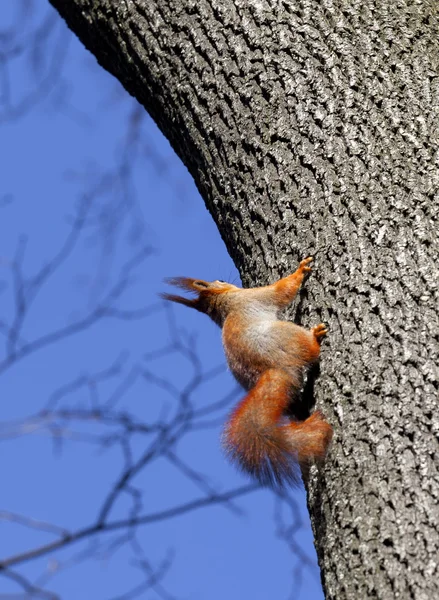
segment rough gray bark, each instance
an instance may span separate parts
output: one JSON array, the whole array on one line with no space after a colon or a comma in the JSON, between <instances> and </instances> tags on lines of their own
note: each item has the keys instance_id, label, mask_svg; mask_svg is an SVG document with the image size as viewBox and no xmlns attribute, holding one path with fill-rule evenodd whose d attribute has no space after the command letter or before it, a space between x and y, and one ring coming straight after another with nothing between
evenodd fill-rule
<instances>
[{"instance_id":1,"label":"rough gray bark","mask_svg":"<svg viewBox=\"0 0 439 600\"><path fill-rule=\"evenodd\" d=\"M439 56L437 4L419 0L296 0L50 0L100 62L148 109L191 172L247 285L265 282L291 271L299 259L312 254L316 259L316 272L306 285L306 302L300 302L301 323L329 322L330 336L324 347L315 398L334 424L336 434L328 461L309 481L309 502L327 599L391 598L425 600L439 597L438 466L438 318Z\"/></svg>"}]
</instances>

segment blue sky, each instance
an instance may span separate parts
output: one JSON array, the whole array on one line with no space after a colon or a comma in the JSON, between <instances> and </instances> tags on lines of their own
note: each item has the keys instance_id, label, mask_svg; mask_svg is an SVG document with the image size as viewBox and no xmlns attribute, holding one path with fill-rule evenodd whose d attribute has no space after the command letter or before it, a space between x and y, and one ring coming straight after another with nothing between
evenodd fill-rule
<instances>
[{"instance_id":1,"label":"blue sky","mask_svg":"<svg viewBox=\"0 0 439 600\"><path fill-rule=\"evenodd\" d=\"M0 438L2 491L0 498L0 558L10 556L54 539L52 534L9 521L11 512L74 531L93 523L104 500L125 465L121 446L96 444L99 435L118 433L100 422L42 421L39 415L48 402L58 410L90 412L90 406L109 406L122 381L129 380L130 373L140 373L114 409L146 424L168 421L179 407L173 390L182 391L192 378L194 365L188 357L192 351L199 360L203 374L218 368L216 376L196 387L190 398L195 411L228 397L239 398L240 393L224 365L219 329L204 316L179 305L169 310L158 300L158 292L166 290L163 278L178 275L238 281L239 277L214 224L187 171L149 117L79 43L44 0L35 0L29 13L20 13L22 3L9 0L1 10L2 50L26 48L3 63L0 115L1 128L0 253L0 322L4 324L0 348ZM137 542L153 570L169 560L170 565L159 586L140 593L139 598L243 599L321 600L322 595L303 490L291 490L289 503L279 501L270 491L260 490L234 500L233 510L218 504L138 528ZM16 567L16 571L66 599L116 599L146 580L129 544L114 550L115 534L96 537L91 548L85 541ZM201 488L163 455L146 466L132 484L143 493L142 515L156 512L205 497L202 485L223 493L249 483L225 460L220 447L221 424L231 407L230 403L214 415L213 428L192 430L174 448L176 456L203 478ZM55 343L47 336L86 319L110 294L134 257L146 246L147 257L132 270L129 285L112 306L116 315L131 314L130 320L106 317ZM80 206L91 201L83 226L65 260L37 287L35 278L64 245ZM0 577L0 598L26 598L15 582ZM133 502L126 493L115 503L109 519L125 518ZM3 362L12 348L7 329L14 322L21 324L16 345L17 359ZM132 437L129 450L134 460L145 451L146 437ZM30 301L23 320L17 320L16 306L23 288ZM291 548L299 547L307 561L305 567ZM174 342L174 352L160 352ZM95 558L82 559L89 550ZM106 372L116 364L118 373ZM44 35L35 34L45 24Z\"/></svg>"}]
</instances>

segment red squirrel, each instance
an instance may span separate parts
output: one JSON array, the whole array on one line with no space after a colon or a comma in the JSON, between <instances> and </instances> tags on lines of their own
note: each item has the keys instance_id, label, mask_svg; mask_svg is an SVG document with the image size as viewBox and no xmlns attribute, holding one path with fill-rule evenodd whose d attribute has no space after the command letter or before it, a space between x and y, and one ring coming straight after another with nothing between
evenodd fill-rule
<instances>
[{"instance_id":1,"label":"red squirrel","mask_svg":"<svg viewBox=\"0 0 439 600\"><path fill-rule=\"evenodd\" d=\"M321 341L328 331L323 323L307 330L291 322L278 320L278 313L293 301L310 266L312 258L305 258L294 273L268 286L244 289L222 281L207 282L202 280L180 277L166 280L172 285L197 293L197 298L191 299L171 294L162 294L162 298L194 308L210 316L222 329L222 339L225 353L231 372L248 393L232 413L226 425L223 439L226 452L246 472L254 476L263 484L275 486L288 482L297 484L300 479L298 465L304 469L314 460L323 459L332 437L332 427L318 410L302 421L294 420L289 416L303 384L304 369L318 361Z\"/></svg>"}]
</instances>

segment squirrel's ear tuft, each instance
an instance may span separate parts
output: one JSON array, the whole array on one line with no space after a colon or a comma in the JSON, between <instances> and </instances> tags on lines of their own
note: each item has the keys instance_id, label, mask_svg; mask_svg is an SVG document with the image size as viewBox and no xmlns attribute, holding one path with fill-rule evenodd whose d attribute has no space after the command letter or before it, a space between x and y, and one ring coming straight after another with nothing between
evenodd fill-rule
<instances>
[{"instance_id":1,"label":"squirrel's ear tuft","mask_svg":"<svg viewBox=\"0 0 439 600\"><path fill-rule=\"evenodd\" d=\"M197 309L198 309L198 306L199 302L198 298L194 299L188 299L177 295L165 293L160 293L160 297L165 300L171 301L177 303L183 304L183 305Z\"/></svg>"}]
</instances>

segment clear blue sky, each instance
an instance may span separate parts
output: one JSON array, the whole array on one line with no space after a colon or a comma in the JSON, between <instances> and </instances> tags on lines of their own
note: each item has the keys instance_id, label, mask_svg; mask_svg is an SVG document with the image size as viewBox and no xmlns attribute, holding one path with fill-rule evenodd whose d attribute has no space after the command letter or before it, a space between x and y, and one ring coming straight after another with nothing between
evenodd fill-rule
<instances>
[{"instance_id":1,"label":"clear blue sky","mask_svg":"<svg viewBox=\"0 0 439 600\"><path fill-rule=\"evenodd\" d=\"M19 14L24 3L8 0L2 4L0 49L31 47L2 64L0 162L0 323L13 324L17 297L11 270L19 248L23 248L22 271L28 283L62 247L84 194L101 187L87 217L86 224L68 258L38 290L20 327L17 349L86 317L111 289L129 259L146 243L154 250L134 272L130 288L115 302L118 310L129 311L155 305L165 276L185 275L208 279L238 280L238 274L187 171L149 117L137 110L135 101L108 75L65 27L45 0L27 2L31 12ZM143 369L144 373L121 399L119 409L150 424L175 412L175 397L151 380L151 374L182 390L192 374L187 359L179 353L148 357L173 341L166 310L162 307L148 317L133 320L103 319L89 328L27 354L1 373L0 477L2 482L0 509L73 530L92 524L102 502L124 465L119 448L103 449L90 441L106 429L95 423L76 423L55 431L56 444L49 428L30 421L24 435L16 436L17 424L40 412L58 389L81 377L89 383L60 398L57 408L89 410L91 402L105 403L132 369ZM138 540L153 569L170 555L173 561L161 584L165 592L150 589L137 597L152 599L170 596L181 599L321 600L322 596L303 489L291 491L291 506L298 506L295 515L265 489L234 501L241 514L216 505L140 528ZM128 546L111 553L107 546L115 535L100 538L97 558L78 560L90 546L82 542L15 569L37 583L47 570L56 573L45 586L66 600L111 600L141 584L145 579ZM227 491L248 483L225 459L220 448L221 423L228 411L224 408L211 429L190 432L174 451L216 490ZM154 460L133 483L144 493L142 515L201 498L205 494L167 459ZM224 364L219 329L203 315L177 306L172 312L179 334L200 357L204 371ZM0 521L0 558L52 541L51 534L6 521ZM237 387L225 369L213 381L202 385L193 398L196 409L219 400ZM21 587L0 576L0 598L23 598ZM121 374L97 383L96 376L120 358ZM130 507L126 494L115 504L111 519L124 518ZM135 458L145 450L145 439L135 438L130 449ZM7 336L0 330L0 366L8 351ZM273 518L279 505L288 539L279 538L280 521ZM299 547L310 564L304 567L290 547ZM47 26L39 38L33 34L43 23ZM19 19L22 26L18 35L15 26Z\"/></svg>"}]
</instances>

